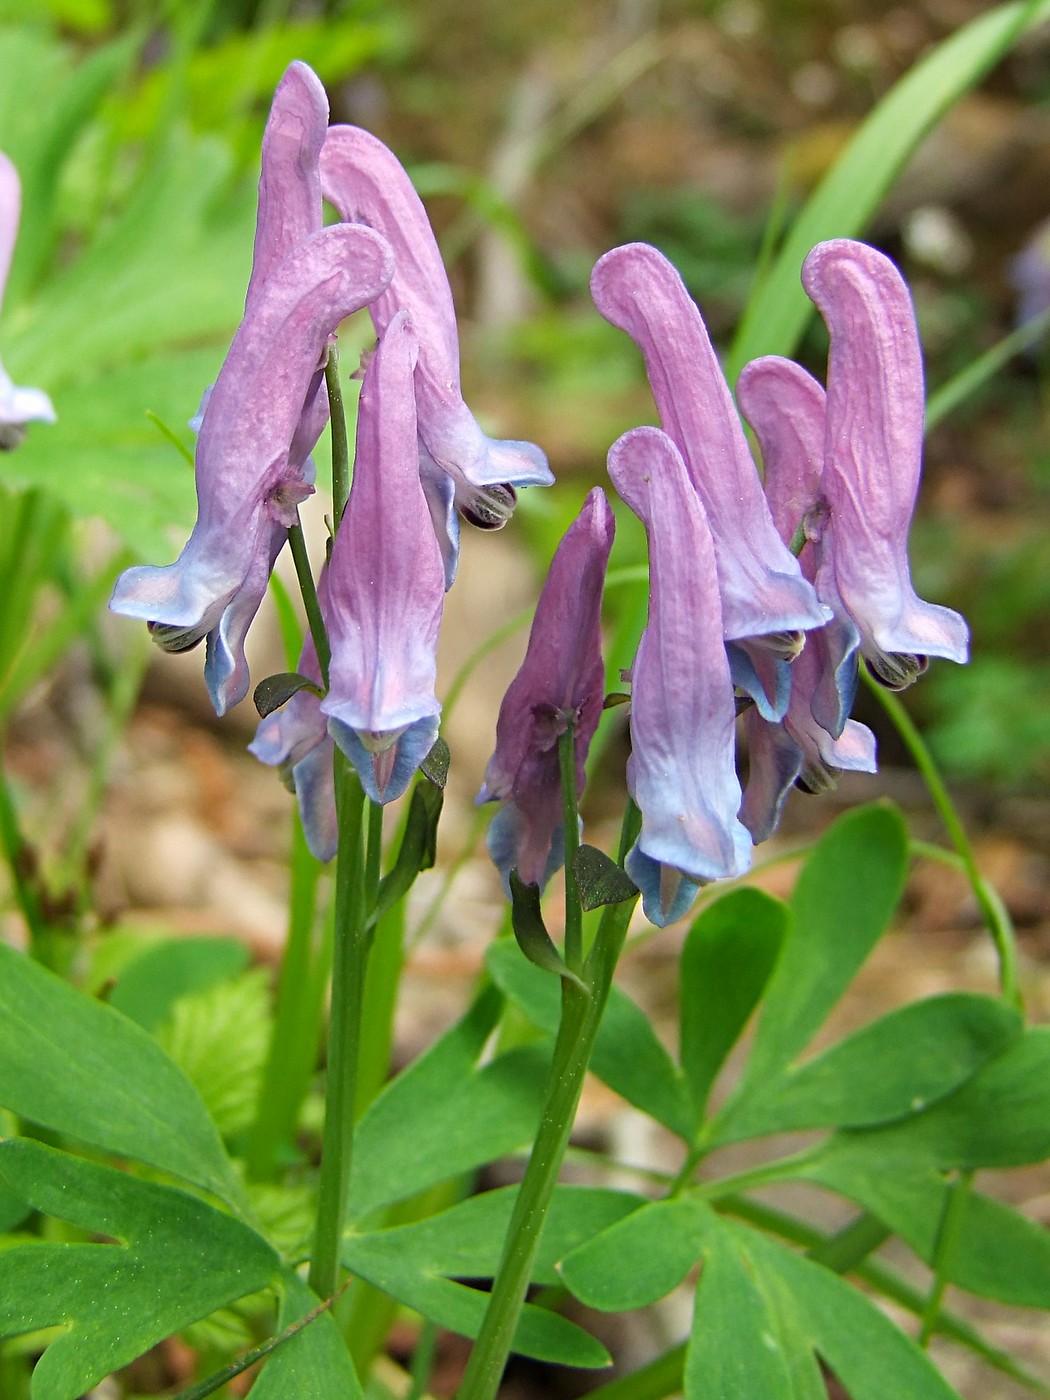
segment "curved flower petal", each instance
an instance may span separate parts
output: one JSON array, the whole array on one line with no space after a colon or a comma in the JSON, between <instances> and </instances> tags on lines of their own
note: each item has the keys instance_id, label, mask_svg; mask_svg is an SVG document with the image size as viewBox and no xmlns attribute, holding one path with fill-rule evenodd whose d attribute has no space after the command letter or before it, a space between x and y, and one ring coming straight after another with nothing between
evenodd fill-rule
<instances>
[{"instance_id":1,"label":"curved flower petal","mask_svg":"<svg viewBox=\"0 0 1050 1400\"><path fill-rule=\"evenodd\" d=\"M702 501L714 543L722 601L725 640L787 633L821 625L828 617L775 528L737 414L701 315L676 270L660 252L646 244L631 244L611 250L597 262L591 277L591 292L599 312L614 325L626 331L641 349L661 424L682 455L695 490Z\"/></svg>"},{"instance_id":2,"label":"curved flower petal","mask_svg":"<svg viewBox=\"0 0 1050 1400\"><path fill-rule=\"evenodd\" d=\"M329 693L321 703L331 734L357 770L372 800L385 803L400 796L436 738L440 705L435 695L436 645L444 598L444 570L419 475L413 373L418 348L405 312L392 318L365 373L359 405L354 477L350 497L332 547L328 579L330 607L327 621L332 649Z\"/></svg>"},{"instance_id":3,"label":"curved flower petal","mask_svg":"<svg viewBox=\"0 0 1050 1400\"><path fill-rule=\"evenodd\" d=\"M22 441L25 425L32 421L55 422L55 414L50 398L40 388L15 386L0 363L0 451L14 448ZM3 298L17 236L21 210L21 185L15 165L0 151L0 306Z\"/></svg>"},{"instance_id":4,"label":"curved flower petal","mask_svg":"<svg viewBox=\"0 0 1050 1400\"><path fill-rule=\"evenodd\" d=\"M154 623L179 635L179 646L190 645L216 627L226 608L273 551L276 526L286 531L297 503L312 491L301 462L291 460L290 450L306 399L331 332L347 316L369 302L390 281L391 263L388 245L369 229L344 225L313 233L267 277L237 332L209 399L196 449L197 523L178 561L166 567L139 566L125 571L118 579L110 606L114 611ZM237 681L244 689L227 688L218 698L220 710L242 697L247 684L246 668Z\"/></svg>"},{"instance_id":5,"label":"curved flower petal","mask_svg":"<svg viewBox=\"0 0 1050 1400\"><path fill-rule=\"evenodd\" d=\"M876 671L893 673L901 657L907 662L933 655L964 662L968 654L968 628L954 610L924 602L913 592L907 554L907 537L919 483L923 434L923 369L913 307L905 282L892 262L876 250L853 240L839 239L818 245L807 257L803 270L804 288L820 310L830 332L826 434L822 488L827 499L834 539L831 555L835 587L845 609L860 629L862 652Z\"/></svg>"},{"instance_id":6,"label":"curved flower petal","mask_svg":"<svg viewBox=\"0 0 1050 1400\"><path fill-rule=\"evenodd\" d=\"M714 545L705 513L676 445L659 429L642 427L626 433L610 449L608 468L616 489L646 527L650 559L649 618L632 667L631 754L627 768L628 787L642 814L642 831L626 868L642 890L644 911L651 921L663 925L683 912L692 896L672 872L679 872L694 889L700 882L741 874L749 866L751 840L736 816L742 796L735 768L735 703L723 635Z\"/></svg>"},{"instance_id":7,"label":"curved flower petal","mask_svg":"<svg viewBox=\"0 0 1050 1400\"><path fill-rule=\"evenodd\" d=\"M420 344L415 379L419 440L432 460L459 483L476 487L507 483L515 487L552 484L553 478L544 453L532 443L487 438L463 400L460 387L459 342L451 289L425 209L402 166L392 152L373 135L356 127L337 125L329 129L321 155L320 168L324 194L343 219L368 225L383 235L395 250L396 270L388 291L369 308L379 337L397 312L404 309Z\"/></svg>"},{"instance_id":8,"label":"curved flower petal","mask_svg":"<svg viewBox=\"0 0 1050 1400\"><path fill-rule=\"evenodd\" d=\"M514 867L525 883L543 885L564 861L563 810L557 738L573 725L577 792L584 790L586 756L603 708L604 672L601 650L601 606L605 576L615 528L611 509L600 487L590 491L580 512L559 543L538 601L524 661L503 697L498 718L496 748L488 764L478 801L503 800L508 804L491 824L487 847L506 880Z\"/></svg>"}]
</instances>

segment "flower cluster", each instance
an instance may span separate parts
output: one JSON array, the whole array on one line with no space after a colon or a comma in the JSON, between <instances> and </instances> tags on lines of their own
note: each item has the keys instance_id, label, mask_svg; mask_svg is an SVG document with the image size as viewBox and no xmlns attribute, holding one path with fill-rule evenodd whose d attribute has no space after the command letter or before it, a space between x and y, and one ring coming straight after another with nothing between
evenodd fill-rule
<instances>
[{"instance_id":1,"label":"flower cluster","mask_svg":"<svg viewBox=\"0 0 1050 1400\"><path fill-rule=\"evenodd\" d=\"M24 439L26 425L33 421L55 422L55 413L49 397L43 390L33 387L21 387L14 384L0 362L0 450L10 450L17 447ZM17 236L21 211L21 184L15 167L4 153L0 151L0 306L3 299Z\"/></svg>"},{"instance_id":2,"label":"flower cluster","mask_svg":"<svg viewBox=\"0 0 1050 1400\"><path fill-rule=\"evenodd\" d=\"M641 831L626 861L651 921L663 925L683 915L703 882L740 875L750 864L752 845L772 834L792 784L817 793L833 785L839 770L875 770L874 736L850 717L862 657L882 684L901 689L923 672L931 655L966 661L968 636L961 616L918 599L909 580L907 537L919 482L923 425L923 378L914 311L900 273L884 255L856 241L835 240L814 248L803 269L803 284L826 321L831 338L827 390L794 362L769 356L746 366L738 384L739 403L762 448L764 489L703 321L674 267L654 248L640 243L614 249L596 263L590 287L599 312L638 343L662 426L634 428L612 445L607 463L612 484L646 528L650 561L649 618L631 669L629 791L641 814ZM575 597L583 563L568 574L556 556L535 621L528 656L501 710L497 747L482 796L510 798L489 846L501 867L540 882L557 866L560 845L552 816L557 775L546 756L553 740L526 716L574 713L581 764L592 735L595 696L560 680L569 662L601 683L597 606L588 587ZM750 769L742 792L736 764L737 713L744 708ZM608 547L594 541L588 568L604 570Z\"/></svg>"},{"instance_id":3,"label":"flower cluster","mask_svg":"<svg viewBox=\"0 0 1050 1400\"><path fill-rule=\"evenodd\" d=\"M114 611L146 621L155 640L168 651L184 651L206 641L205 676L217 714L242 700L250 685L244 640L301 504L314 491L311 452L328 418L324 375L330 344L341 322L356 310L369 309L379 342L363 370L353 483L318 594L332 657L323 667L310 640L300 670L317 683L263 722L253 748L262 760L285 769L298 793L312 847L323 858L335 851L330 742L343 748L374 801L399 797L436 736L440 707L434 694L436 636L445 590L456 574L458 514L492 529L513 511L517 488L553 480L542 451L528 443L492 441L482 432L460 392L458 338L451 293L427 216L404 170L379 140L351 127L328 125L328 103L321 83L305 63L295 62L277 87L264 135L253 265L242 322L195 420L197 523L178 560L165 567L137 566L122 573L110 604ZM342 219L324 228L322 209L326 197Z\"/></svg>"}]
</instances>

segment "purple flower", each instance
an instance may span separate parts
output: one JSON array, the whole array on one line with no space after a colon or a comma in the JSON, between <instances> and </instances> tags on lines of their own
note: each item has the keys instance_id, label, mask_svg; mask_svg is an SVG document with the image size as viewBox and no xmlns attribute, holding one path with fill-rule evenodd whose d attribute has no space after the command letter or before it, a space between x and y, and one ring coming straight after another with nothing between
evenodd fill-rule
<instances>
[{"instance_id":1,"label":"purple flower","mask_svg":"<svg viewBox=\"0 0 1050 1400\"><path fill-rule=\"evenodd\" d=\"M24 438L26 424L32 421L55 422L55 413L48 395L40 388L15 386L0 362L0 450L9 450L18 446ZM0 306L2 302L18 232L21 208L21 185L16 169L8 157L0 151Z\"/></svg>"},{"instance_id":2,"label":"purple flower","mask_svg":"<svg viewBox=\"0 0 1050 1400\"><path fill-rule=\"evenodd\" d=\"M825 439L821 488L828 512L817 579L818 591L855 622L860 634L860 649L876 676L894 689L909 684L925 668L929 655L965 662L968 655L968 628L957 612L919 600L911 584L906 542L919 484L923 435L924 401L922 361L914 311L906 285L894 264L875 249L841 238L820 244L806 257L802 282L823 316L830 333Z\"/></svg>"},{"instance_id":3,"label":"purple flower","mask_svg":"<svg viewBox=\"0 0 1050 1400\"><path fill-rule=\"evenodd\" d=\"M642 815L642 830L625 866L642 892L644 913L661 927L684 914L701 882L743 874L750 862L751 838L736 817L742 795L735 768L735 700L725 646L713 531L675 442L658 429L643 426L625 434L610 448L609 474L620 495L645 525L649 543L650 593L648 621L631 670L631 754L627 768L628 788Z\"/></svg>"},{"instance_id":4,"label":"purple flower","mask_svg":"<svg viewBox=\"0 0 1050 1400\"><path fill-rule=\"evenodd\" d=\"M525 658L503 699L498 717L496 748L488 764L478 801L502 800L505 804L490 825L487 846L505 881L515 867L524 883L543 885L564 862L563 811L558 750L558 737L573 727L577 791L584 789L586 756L603 707L604 673L601 651L601 603L606 569L614 535L614 520L603 491L594 488L556 550L536 608Z\"/></svg>"},{"instance_id":5,"label":"purple flower","mask_svg":"<svg viewBox=\"0 0 1050 1400\"><path fill-rule=\"evenodd\" d=\"M327 862L336 854L338 839L334 784L333 743L328 733L327 722L320 709L321 697L311 690L304 689L297 692L279 709L266 716L260 723L249 750L263 763L277 768L284 780L296 794L307 845L316 859ZM324 681L312 635L308 632L296 670L321 687ZM322 572L318 585L318 599L323 617L330 614L327 566Z\"/></svg>"},{"instance_id":6,"label":"purple flower","mask_svg":"<svg viewBox=\"0 0 1050 1400\"><path fill-rule=\"evenodd\" d=\"M379 337L398 310L405 310L420 344L415 380L420 460L449 585L454 577L459 539L453 504L467 519L489 518L489 527L513 508L514 488L553 483L545 455L532 443L489 439L463 401L460 386L458 334L451 290L426 212L408 177L393 153L370 133L351 126L330 127L321 154L320 168L324 194L345 220L365 224L382 234L394 249L396 269L388 290L369 307Z\"/></svg>"},{"instance_id":7,"label":"purple flower","mask_svg":"<svg viewBox=\"0 0 1050 1400\"><path fill-rule=\"evenodd\" d=\"M674 267L654 248L645 244L631 244L611 250L596 263L591 280L591 293L603 317L628 333L641 349L662 427L678 449L704 509L713 541L721 595L724 640L741 645L733 659L737 679L771 715L781 714L788 698L784 668L774 668L766 686L759 684L761 652L789 661L801 647L801 631L824 624L828 616L775 528L733 402L701 315Z\"/></svg>"},{"instance_id":8,"label":"purple flower","mask_svg":"<svg viewBox=\"0 0 1050 1400\"><path fill-rule=\"evenodd\" d=\"M326 620L332 652L329 693L320 704L331 735L355 767L371 800L386 803L401 795L437 736L440 705L435 696L436 648L444 595L444 572L418 470L416 403L412 386L418 346L405 312L390 319L365 373L359 405L354 477L349 499L333 544L328 574L329 605Z\"/></svg>"},{"instance_id":9,"label":"purple flower","mask_svg":"<svg viewBox=\"0 0 1050 1400\"><path fill-rule=\"evenodd\" d=\"M372 300L388 283L392 272L390 250L384 240L366 228L342 225L311 234L264 278L236 334L209 399L196 447L197 523L177 562L165 567L137 566L122 573L109 606L116 612L146 620L169 650L187 650L208 635L210 652L225 648L238 659L233 674L213 688L212 699L219 714L246 694L249 677L243 658L243 638L260 600L272 566L275 538L280 542L295 519L298 504L313 492L295 445L303 410L331 335L343 319Z\"/></svg>"}]
</instances>

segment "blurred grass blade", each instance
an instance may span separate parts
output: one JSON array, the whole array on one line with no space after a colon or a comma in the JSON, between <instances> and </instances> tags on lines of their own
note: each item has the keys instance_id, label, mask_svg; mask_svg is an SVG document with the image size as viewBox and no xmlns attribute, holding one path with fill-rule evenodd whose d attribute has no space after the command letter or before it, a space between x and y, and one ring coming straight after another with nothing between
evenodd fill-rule
<instances>
[{"instance_id":1,"label":"blurred grass blade","mask_svg":"<svg viewBox=\"0 0 1050 1400\"><path fill-rule=\"evenodd\" d=\"M812 309L798 277L806 254L817 243L828 238L859 236L917 146L939 119L1003 57L1022 34L1050 18L1050 0L1019 0L996 8L965 25L901 78L865 121L799 213L767 277L753 292L728 357L727 373L732 383L745 363L761 354L792 355Z\"/></svg>"},{"instance_id":2,"label":"blurred grass blade","mask_svg":"<svg viewBox=\"0 0 1050 1400\"><path fill-rule=\"evenodd\" d=\"M929 396L925 418L927 433L969 398L988 380L998 373L1013 357L1045 337L1050 329L1050 308L1023 324L993 345Z\"/></svg>"}]
</instances>

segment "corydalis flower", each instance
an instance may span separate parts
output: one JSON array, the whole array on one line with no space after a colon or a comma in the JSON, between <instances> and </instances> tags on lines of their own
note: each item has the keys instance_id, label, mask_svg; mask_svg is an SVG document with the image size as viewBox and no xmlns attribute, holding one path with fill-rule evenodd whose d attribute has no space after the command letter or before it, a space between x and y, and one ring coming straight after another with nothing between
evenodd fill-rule
<instances>
[{"instance_id":1,"label":"corydalis flower","mask_svg":"<svg viewBox=\"0 0 1050 1400\"><path fill-rule=\"evenodd\" d=\"M808 255L801 274L806 291L818 307L830 331L825 437L821 491L828 513L817 576L818 591L858 626L861 652L878 678L895 689L911 682L934 655L964 663L968 654L968 628L959 613L918 599L911 582L907 551L907 539L920 478L924 412L922 359L914 312L906 285L894 264L877 250L851 240L839 239L820 244Z\"/></svg>"},{"instance_id":2,"label":"corydalis flower","mask_svg":"<svg viewBox=\"0 0 1050 1400\"><path fill-rule=\"evenodd\" d=\"M711 528L676 445L659 429L640 427L622 436L609 451L608 470L618 492L647 528L650 561L649 617L631 671L631 754L627 768L628 788L643 817L640 836L627 858L626 869L641 890L646 917L661 927L684 914L702 882L742 874L749 866L751 841L737 817L741 796L735 765L735 701L723 636L719 581Z\"/></svg>"},{"instance_id":3,"label":"corydalis flower","mask_svg":"<svg viewBox=\"0 0 1050 1400\"><path fill-rule=\"evenodd\" d=\"M392 152L372 134L352 126L331 126L322 148L320 167L324 195L346 221L362 223L382 234L393 247L397 269L388 289L369 308L379 337L398 310L405 310L419 343L415 387L421 470L443 555L448 585L454 577L458 542L457 510L468 518L477 513L493 520L492 489L497 489L497 514L509 504L501 488L552 484L553 478L544 453L532 443L487 438L463 400L460 387L458 334L451 290L427 214L409 178Z\"/></svg>"},{"instance_id":4,"label":"corydalis flower","mask_svg":"<svg viewBox=\"0 0 1050 1400\"><path fill-rule=\"evenodd\" d=\"M48 395L40 388L15 386L0 363L0 450L9 450L18 446L24 438L26 424L32 421L55 422L55 413ZM0 151L0 302L1 306L16 242L21 210L21 185L16 169L8 157Z\"/></svg>"},{"instance_id":5,"label":"corydalis flower","mask_svg":"<svg viewBox=\"0 0 1050 1400\"><path fill-rule=\"evenodd\" d=\"M811 793L833 788L838 771L875 771L875 740L868 727L847 718L856 690L858 631L849 618L840 615L823 627L808 632L805 649L792 666L790 704L781 724L770 723L752 709L746 715L750 768L741 817L756 842L768 838L778 822L787 792L795 782ZM821 493L825 427L825 393L819 384L795 363L778 357L765 357L744 367L736 388L742 412L756 433L762 451L767 497L778 532L788 542L802 523L808 537L799 559L806 577L816 580L822 543L827 537L827 508Z\"/></svg>"},{"instance_id":6,"label":"corydalis flower","mask_svg":"<svg viewBox=\"0 0 1050 1400\"><path fill-rule=\"evenodd\" d=\"M155 631L162 628L169 649L188 649L222 624L243 637L244 618L224 616L234 599L258 602L272 566L274 526L287 530L296 518L297 505L314 490L291 451L307 394L327 348L328 338L343 319L372 300L388 284L392 271L390 249L382 238L366 228L342 225L313 233L266 277L238 330L210 397L196 446L197 523L178 561L166 567L139 566L125 571L118 580L110 606L116 612L148 621ZM242 697L248 687L247 667L242 667L236 684L213 698L219 712Z\"/></svg>"},{"instance_id":7,"label":"corydalis flower","mask_svg":"<svg viewBox=\"0 0 1050 1400\"><path fill-rule=\"evenodd\" d=\"M730 394L701 315L676 270L660 252L646 244L633 244L611 250L597 262L591 277L591 292L597 308L608 321L627 332L641 349L662 427L680 452L703 507L713 540L721 595L724 638L748 650L735 658L741 670L738 678L773 717L782 713L787 701L787 679L782 667L770 688L759 685L754 662L754 647L784 661L796 655L803 630L822 625L828 616L776 530Z\"/></svg>"},{"instance_id":8,"label":"corydalis flower","mask_svg":"<svg viewBox=\"0 0 1050 1400\"><path fill-rule=\"evenodd\" d=\"M251 274L245 300L245 313L250 314L268 276L299 244L322 227L322 201L318 160L327 127L328 105L323 85L307 65L294 61L279 82L263 134L256 229ZM280 520L271 521L267 530L268 568L254 568L208 634L205 678L216 709L221 714L244 696L249 680L244 648L246 633L260 606L275 561L287 537L287 526ZM319 363L311 378L289 450L289 473L300 475L305 487L313 484L315 473L310 453L328 418L328 400L324 388L323 364ZM182 635L162 627L153 631L154 638L165 648L184 649ZM213 389L209 386L191 426L199 433Z\"/></svg>"},{"instance_id":9,"label":"corydalis flower","mask_svg":"<svg viewBox=\"0 0 1050 1400\"><path fill-rule=\"evenodd\" d=\"M418 471L416 408L412 382L418 347L405 312L391 318L365 373L360 397L353 487L332 547L328 576L329 607L326 619L332 651L329 693L321 703L331 735L355 767L371 800L386 803L401 795L437 737L440 706L435 694L437 636L443 607L444 573Z\"/></svg>"},{"instance_id":10,"label":"corydalis flower","mask_svg":"<svg viewBox=\"0 0 1050 1400\"><path fill-rule=\"evenodd\" d=\"M559 736L573 729L577 793L584 789L586 756L603 707L604 673L601 651L601 603L605 574L614 534L613 514L601 489L593 489L554 554L537 606L524 662L504 696L498 717L496 749L489 761L478 801L502 800L506 803L490 825L487 847L506 881L515 867L524 883L543 886L564 861L563 811L558 749Z\"/></svg>"}]
</instances>

